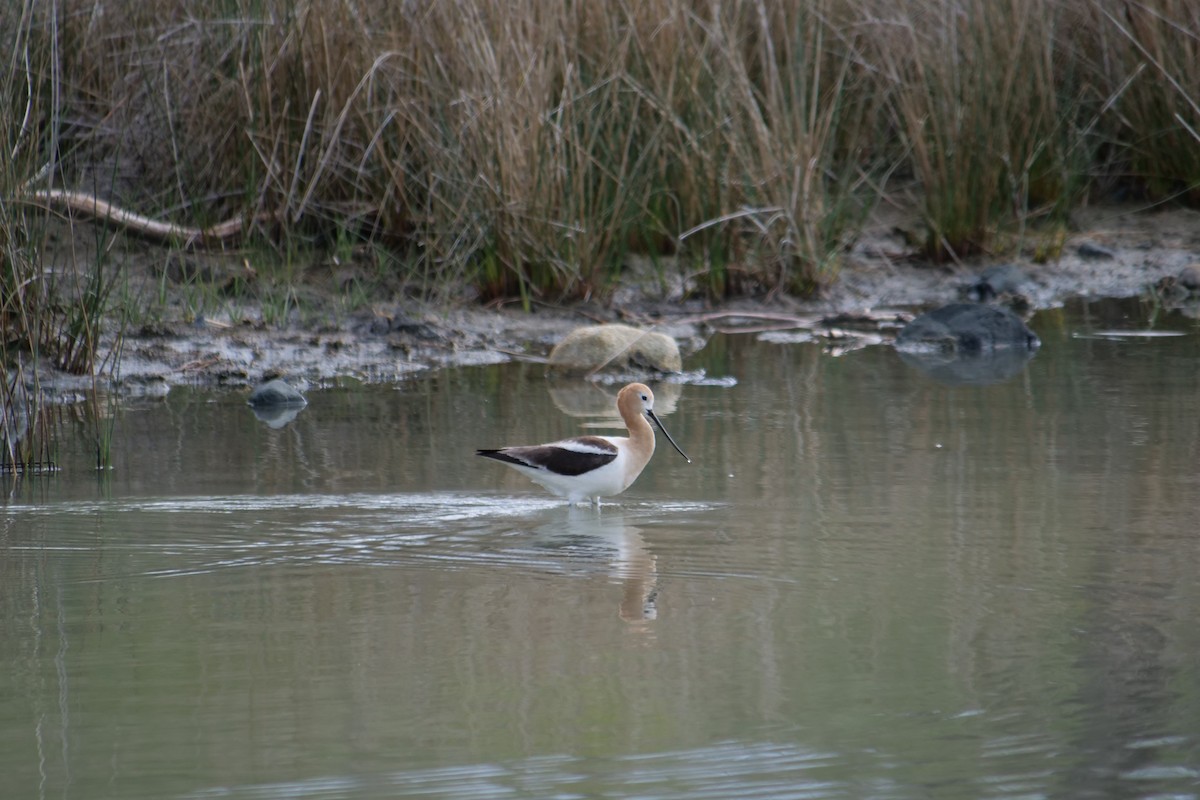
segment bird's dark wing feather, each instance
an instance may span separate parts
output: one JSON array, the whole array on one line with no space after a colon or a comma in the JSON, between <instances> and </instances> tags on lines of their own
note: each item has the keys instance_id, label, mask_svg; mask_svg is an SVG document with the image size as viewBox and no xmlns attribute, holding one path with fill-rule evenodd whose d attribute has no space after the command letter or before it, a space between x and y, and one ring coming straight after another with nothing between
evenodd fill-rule
<instances>
[{"instance_id":1,"label":"bird's dark wing feather","mask_svg":"<svg viewBox=\"0 0 1200 800\"><path fill-rule=\"evenodd\" d=\"M545 445L511 447L499 449L478 449L476 454L503 462L543 470L566 476L580 475L602 467L614 460L617 455L617 447L601 437L588 436Z\"/></svg>"}]
</instances>

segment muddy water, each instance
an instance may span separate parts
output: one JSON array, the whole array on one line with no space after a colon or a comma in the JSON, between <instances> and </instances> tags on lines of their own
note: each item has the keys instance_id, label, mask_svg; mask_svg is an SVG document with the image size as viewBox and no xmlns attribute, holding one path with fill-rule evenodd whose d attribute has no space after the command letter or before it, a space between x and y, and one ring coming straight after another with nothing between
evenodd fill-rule
<instances>
[{"instance_id":1,"label":"muddy water","mask_svg":"<svg viewBox=\"0 0 1200 800\"><path fill-rule=\"evenodd\" d=\"M1196 797L1200 792L1200 336L1189 321L1174 321L1185 337L1101 336L1129 320L1055 315L1038 320L1045 347L1017 377L989 386L938 384L883 347L832 357L813 345L770 344L749 336L718 338L688 365L738 384L660 388L659 411L693 465L663 446L633 489L599 511L565 508L516 474L471 455L473 447L544 440L595 428L578 414L597 390L544 382L537 367L513 365L449 371L393 387L337 387L311 393L311 406L280 430L259 423L237 396L178 391L119 410L113 472L95 477L84 444L63 447L64 475L10 485L0 524L0 758L6 798L263 798L486 797L727 798Z\"/></svg>"}]
</instances>

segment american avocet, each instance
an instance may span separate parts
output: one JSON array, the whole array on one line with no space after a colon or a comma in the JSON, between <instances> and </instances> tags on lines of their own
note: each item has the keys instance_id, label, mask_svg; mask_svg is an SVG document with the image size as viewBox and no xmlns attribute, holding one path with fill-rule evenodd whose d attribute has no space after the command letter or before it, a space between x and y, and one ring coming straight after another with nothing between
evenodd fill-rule
<instances>
[{"instance_id":1,"label":"american avocet","mask_svg":"<svg viewBox=\"0 0 1200 800\"><path fill-rule=\"evenodd\" d=\"M587 499L598 508L601 497L619 494L629 487L641 473L653 454L656 442L655 435L646 418L657 424L673 447L690 463L689 459L673 440L653 410L654 398L652 391L645 384L633 383L621 389L617 397L617 408L629 432L629 437L582 436L540 445L477 450L477 454L494 459L512 467L558 496L566 497L572 505Z\"/></svg>"}]
</instances>

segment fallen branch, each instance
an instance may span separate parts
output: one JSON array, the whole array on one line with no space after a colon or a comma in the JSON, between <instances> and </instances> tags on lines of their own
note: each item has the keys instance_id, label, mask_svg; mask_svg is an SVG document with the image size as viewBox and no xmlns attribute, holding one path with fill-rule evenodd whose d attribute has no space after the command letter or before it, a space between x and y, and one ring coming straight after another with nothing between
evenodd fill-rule
<instances>
[{"instance_id":1,"label":"fallen branch","mask_svg":"<svg viewBox=\"0 0 1200 800\"><path fill-rule=\"evenodd\" d=\"M159 242L177 242L188 248L225 243L240 238L247 225L247 221L242 214L207 228L201 228L160 221L119 207L90 194L62 189L42 189L28 192L19 196L18 201L47 207L60 206L115 224L134 233ZM250 223L269 222L277 219L274 213L263 213L251 218Z\"/></svg>"},{"instance_id":2,"label":"fallen branch","mask_svg":"<svg viewBox=\"0 0 1200 800\"><path fill-rule=\"evenodd\" d=\"M714 322L720 320L739 318L758 320L770 320L797 328L811 328L820 323L820 317L816 315L807 315L801 316L792 314L782 313L747 311L737 311L729 310L684 316L674 321L685 323L697 324Z\"/></svg>"}]
</instances>

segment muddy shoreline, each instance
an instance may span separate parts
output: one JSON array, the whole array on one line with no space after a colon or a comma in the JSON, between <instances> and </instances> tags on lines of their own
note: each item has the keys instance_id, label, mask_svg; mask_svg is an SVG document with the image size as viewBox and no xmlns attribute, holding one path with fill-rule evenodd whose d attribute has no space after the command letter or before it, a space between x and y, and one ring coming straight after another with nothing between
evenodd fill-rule
<instances>
[{"instance_id":1,"label":"muddy shoreline","mask_svg":"<svg viewBox=\"0 0 1200 800\"><path fill-rule=\"evenodd\" d=\"M906 257L904 242L892 221L882 220L857 241L836 283L820 297L806 301L788 297L741 298L717 305L688 298L684 279L640 275L635 268L608 302L556 307L539 304L527 313L519 305L485 308L469 303L423 307L412 301L368 305L346 314L311 314L285 327L264 324L260 311L244 303L188 320L175 300L154 323L134 323L125 331L113 383L118 390L134 394L164 394L177 385L246 388L276 376L310 387L345 378L374 382L397 382L427 369L503 362L515 359L540 360L565 333L581 325L613 320L655 329L677 338L685 355L700 348L712 333L742 324L756 328L811 328L816 335L868 332L867 344L889 341L897 316L960 299L963 287L987 267L1011 262L1024 270L1030 280L1022 290L1031 311L1057 307L1072 298L1121 298L1152 292L1157 283L1200 261L1200 212L1179 209L1157 212L1093 207L1077 213L1057 259L1040 264L1023 255L977 260L951 267L926 265ZM114 259L125 269L146 271L146 281L171 288L162 250L148 242L123 242ZM66 391L91 387L91 380L48 374L42 384ZM189 255L192 270L215 268L222 256ZM336 281L331 279L324 291L335 292ZM847 319L864 323L844 328Z\"/></svg>"}]
</instances>

